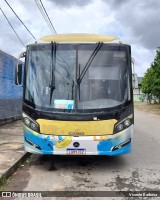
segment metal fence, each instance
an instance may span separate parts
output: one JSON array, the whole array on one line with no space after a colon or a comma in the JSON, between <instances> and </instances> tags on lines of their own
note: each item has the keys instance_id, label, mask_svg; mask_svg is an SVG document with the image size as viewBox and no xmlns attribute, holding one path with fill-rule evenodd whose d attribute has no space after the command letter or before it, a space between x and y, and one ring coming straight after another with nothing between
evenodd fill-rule
<instances>
[{"instance_id":1,"label":"metal fence","mask_svg":"<svg viewBox=\"0 0 160 200\"><path fill-rule=\"evenodd\" d=\"M134 101L137 102L142 102L147 101L147 96L144 94L134 94Z\"/></svg>"}]
</instances>

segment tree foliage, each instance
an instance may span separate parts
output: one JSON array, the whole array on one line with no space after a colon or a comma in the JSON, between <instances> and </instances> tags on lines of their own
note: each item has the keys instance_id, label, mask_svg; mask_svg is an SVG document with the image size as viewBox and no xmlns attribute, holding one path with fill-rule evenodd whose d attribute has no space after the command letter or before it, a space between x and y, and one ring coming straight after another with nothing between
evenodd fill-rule
<instances>
[{"instance_id":1,"label":"tree foliage","mask_svg":"<svg viewBox=\"0 0 160 200\"><path fill-rule=\"evenodd\" d=\"M146 94L147 94L149 102L151 103L151 100L154 99L156 103L158 99L159 104L160 102L160 51L157 51L155 58L149 69L147 69L147 73L146 71L145 75L142 80L142 92Z\"/></svg>"}]
</instances>

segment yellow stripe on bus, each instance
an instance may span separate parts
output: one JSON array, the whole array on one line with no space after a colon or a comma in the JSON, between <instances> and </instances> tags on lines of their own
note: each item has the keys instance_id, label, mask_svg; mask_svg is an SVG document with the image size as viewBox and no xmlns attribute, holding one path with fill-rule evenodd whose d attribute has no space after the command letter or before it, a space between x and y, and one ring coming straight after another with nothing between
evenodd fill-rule
<instances>
[{"instance_id":1,"label":"yellow stripe on bus","mask_svg":"<svg viewBox=\"0 0 160 200\"><path fill-rule=\"evenodd\" d=\"M82 136L82 135L86 136L93 135L91 136L105 135L109 134L109 135L113 134L114 125L118 121L114 119L109 120L105 120L89 121L64 121L52 120L38 119L37 122L40 126L40 132L44 134L59 135L72 135Z\"/></svg>"},{"instance_id":2,"label":"yellow stripe on bus","mask_svg":"<svg viewBox=\"0 0 160 200\"><path fill-rule=\"evenodd\" d=\"M50 41L55 42L111 42L115 40L117 40L119 39L115 36L110 35L94 34L77 33L74 33L70 34L60 34L44 36L45 37L40 38L40 41L47 42L52 42Z\"/></svg>"}]
</instances>

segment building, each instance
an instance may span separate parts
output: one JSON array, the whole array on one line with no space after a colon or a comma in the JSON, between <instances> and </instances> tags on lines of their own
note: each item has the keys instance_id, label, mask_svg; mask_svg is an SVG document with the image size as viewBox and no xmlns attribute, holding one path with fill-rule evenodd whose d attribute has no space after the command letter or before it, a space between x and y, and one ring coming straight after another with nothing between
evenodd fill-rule
<instances>
[{"instance_id":1,"label":"building","mask_svg":"<svg viewBox=\"0 0 160 200\"><path fill-rule=\"evenodd\" d=\"M3 122L12 118L17 118L21 116L22 94L22 87L20 86L15 85L15 67L17 63L17 59L14 57L0 50L0 125L3 120Z\"/></svg>"},{"instance_id":2,"label":"building","mask_svg":"<svg viewBox=\"0 0 160 200\"><path fill-rule=\"evenodd\" d=\"M145 95L142 91L141 89L141 85L142 79L144 77L138 77L136 73L135 76L135 86L133 90L134 100L135 101L144 101L145 99Z\"/></svg>"}]
</instances>

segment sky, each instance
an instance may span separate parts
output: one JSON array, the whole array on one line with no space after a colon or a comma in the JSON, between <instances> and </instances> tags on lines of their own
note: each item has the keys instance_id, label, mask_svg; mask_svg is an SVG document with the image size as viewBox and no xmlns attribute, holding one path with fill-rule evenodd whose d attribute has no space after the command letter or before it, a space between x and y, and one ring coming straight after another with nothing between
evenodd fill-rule
<instances>
[{"instance_id":1,"label":"sky","mask_svg":"<svg viewBox=\"0 0 160 200\"><path fill-rule=\"evenodd\" d=\"M135 71L139 76L143 76L146 71L154 60L156 53L157 47L160 47L160 1L156 0L42 0L44 6L58 34L59 33L86 33L109 34L116 36L123 42L131 45L132 51L132 56L135 61ZM49 35L52 34L41 14L34 0L7 0L20 18L36 38L38 39L45 35ZM25 49L22 45L2 14L0 9L0 50L8 53L16 57ZM26 30L7 5L4 0L0 0L0 6L3 10L12 25L25 45L26 45L34 41L31 35Z\"/></svg>"}]
</instances>

